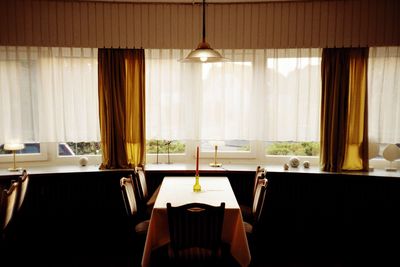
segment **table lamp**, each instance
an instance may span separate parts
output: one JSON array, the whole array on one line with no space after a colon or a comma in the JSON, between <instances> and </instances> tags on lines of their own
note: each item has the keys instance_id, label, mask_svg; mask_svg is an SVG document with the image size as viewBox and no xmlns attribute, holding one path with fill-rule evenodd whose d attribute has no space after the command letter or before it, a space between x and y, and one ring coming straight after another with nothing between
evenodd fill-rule
<instances>
[{"instance_id":1,"label":"table lamp","mask_svg":"<svg viewBox=\"0 0 400 267\"><path fill-rule=\"evenodd\" d=\"M16 151L23 149L25 147L24 144L13 143L9 143L4 145L4 150L12 151L13 153L13 168L10 168L7 170L12 171L19 171L22 169L16 167Z\"/></svg>"},{"instance_id":2,"label":"table lamp","mask_svg":"<svg viewBox=\"0 0 400 267\"><path fill-rule=\"evenodd\" d=\"M388 160L390 162L390 166L386 168L386 171L397 171L397 169L396 167L392 167L392 162L398 159L400 159L400 149L397 145L393 144L388 144L383 151L382 155L384 159Z\"/></svg>"}]
</instances>

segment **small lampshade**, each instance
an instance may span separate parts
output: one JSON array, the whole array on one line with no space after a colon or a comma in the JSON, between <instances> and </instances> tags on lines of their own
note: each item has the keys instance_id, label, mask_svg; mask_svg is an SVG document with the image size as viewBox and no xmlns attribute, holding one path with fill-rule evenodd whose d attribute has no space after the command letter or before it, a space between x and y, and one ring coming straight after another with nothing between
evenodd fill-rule
<instances>
[{"instance_id":1,"label":"small lampshade","mask_svg":"<svg viewBox=\"0 0 400 267\"><path fill-rule=\"evenodd\" d=\"M400 159L400 149L397 145L393 144L388 144L390 145L387 145L382 154L384 158L385 159L389 161L393 161L399 159Z\"/></svg>"},{"instance_id":2,"label":"small lampshade","mask_svg":"<svg viewBox=\"0 0 400 267\"><path fill-rule=\"evenodd\" d=\"M24 144L13 143L9 143L4 145L4 150L15 151L23 149L25 147Z\"/></svg>"},{"instance_id":3,"label":"small lampshade","mask_svg":"<svg viewBox=\"0 0 400 267\"><path fill-rule=\"evenodd\" d=\"M378 156L379 154L379 144L375 142L369 142L368 151L368 155L369 159L372 159Z\"/></svg>"}]
</instances>

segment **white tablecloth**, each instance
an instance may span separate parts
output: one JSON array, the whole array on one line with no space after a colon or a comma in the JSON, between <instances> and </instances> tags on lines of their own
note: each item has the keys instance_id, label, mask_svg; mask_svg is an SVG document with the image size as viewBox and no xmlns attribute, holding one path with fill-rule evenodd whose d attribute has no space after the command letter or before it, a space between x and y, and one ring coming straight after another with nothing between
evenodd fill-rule
<instances>
[{"instance_id":1,"label":"white tablecloth","mask_svg":"<svg viewBox=\"0 0 400 267\"><path fill-rule=\"evenodd\" d=\"M162 183L151 217L142 259L142 266L147 267L150 263L151 251L170 242L166 204L168 201L174 206L179 206L185 204L194 202L203 203L215 206L219 206L221 202L225 202L225 210L222 234L222 240L226 243L230 244L232 255L242 267L250 264L251 257L245 232L242 217L239 206L227 177L200 177L201 192L193 192L193 186L195 182L195 177L165 177Z\"/></svg>"}]
</instances>

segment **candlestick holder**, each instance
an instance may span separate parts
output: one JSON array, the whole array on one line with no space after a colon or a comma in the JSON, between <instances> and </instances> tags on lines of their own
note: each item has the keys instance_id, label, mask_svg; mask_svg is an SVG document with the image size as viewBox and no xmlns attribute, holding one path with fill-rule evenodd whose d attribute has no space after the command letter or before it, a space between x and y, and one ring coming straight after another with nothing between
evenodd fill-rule
<instances>
[{"instance_id":1,"label":"candlestick holder","mask_svg":"<svg viewBox=\"0 0 400 267\"><path fill-rule=\"evenodd\" d=\"M200 192L201 190L201 186L199 182L199 175L196 175L195 178L195 183L193 187L193 191L196 192Z\"/></svg>"},{"instance_id":2,"label":"candlestick holder","mask_svg":"<svg viewBox=\"0 0 400 267\"><path fill-rule=\"evenodd\" d=\"M211 167L221 167L222 165L222 163L217 163L217 151L218 147L219 146L215 145L214 160L215 161L209 164Z\"/></svg>"}]
</instances>

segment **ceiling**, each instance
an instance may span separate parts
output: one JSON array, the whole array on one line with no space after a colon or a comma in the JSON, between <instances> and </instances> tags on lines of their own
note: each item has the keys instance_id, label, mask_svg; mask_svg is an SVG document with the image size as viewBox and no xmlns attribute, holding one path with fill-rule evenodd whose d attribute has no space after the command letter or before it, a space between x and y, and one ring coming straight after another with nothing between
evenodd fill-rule
<instances>
[{"instance_id":1,"label":"ceiling","mask_svg":"<svg viewBox=\"0 0 400 267\"><path fill-rule=\"evenodd\" d=\"M127 2L146 3L196 3L200 3L203 1L199 0L78 0L85 2L89 1L94 2ZM306 1L304 0L206 0L207 3L235 3L254 2L287 2Z\"/></svg>"}]
</instances>

